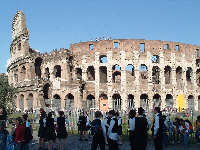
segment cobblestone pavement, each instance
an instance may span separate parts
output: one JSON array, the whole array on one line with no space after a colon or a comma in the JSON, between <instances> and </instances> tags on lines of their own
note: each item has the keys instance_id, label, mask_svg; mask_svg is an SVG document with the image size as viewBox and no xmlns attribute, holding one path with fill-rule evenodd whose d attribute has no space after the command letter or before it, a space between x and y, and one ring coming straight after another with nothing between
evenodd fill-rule
<instances>
[{"instance_id":1,"label":"cobblestone pavement","mask_svg":"<svg viewBox=\"0 0 200 150\"><path fill-rule=\"evenodd\" d=\"M77 140L80 138L77 136L69 136L66 143L67 143L66 146L66 150L90 150L91 142L91 138L89 138L89 141L81 141ZM175 146L169 146L163 150L184 150L184 149L183 145L177 145ZM123 141L123 145L121 145L119 146L119 150L130 150L130 146L128 141L126 140L127 141ZM200 145L196 144L192 145L190 145L190 147L186 150L200 150ZM31 146L31 150L37 150L38 148L37 140L35 140ZM148 142L148 146L147 150L154 150L152 142ZM106 150L108 150L108 146L106 146Z\"/></svg>"}]
</instances>

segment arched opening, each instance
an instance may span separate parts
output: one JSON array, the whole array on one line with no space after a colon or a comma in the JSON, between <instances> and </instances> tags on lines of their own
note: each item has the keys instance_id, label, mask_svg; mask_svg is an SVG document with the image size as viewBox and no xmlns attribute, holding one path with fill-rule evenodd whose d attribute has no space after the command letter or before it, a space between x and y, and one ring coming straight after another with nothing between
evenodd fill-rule
<instances>
[{"instance_id":1,"label":"arched opening","mask_svg":"<svg viewBox=\"0 0 200 150\"><path fill-rule=\"evenodd\" d=\"M94 96L90 94L90 95L87 96L86 101L87 109L89 109L89 110L93 108L95 108L95 97Z\"/></svg>"},{"instance_id":2,"label":"arched opening","mask_svg":"<svg viewBox=\"0 0 200 150\"><path fill-rule=\"evenodd\" d=\"M183 84L182 86L182 79L183 81L182 76L182 69L179 65L176 69L176 77L177 87L182 88Z\"/></svg>"},{"instance_id":3,"label":"arched opening","mask_svg":"<svg viewBox=\"0 0 200 150\"><path fill-rule=\"evenodd\" d=\"M161 96L159 94L155 94L153 97L153 108L158 107L162 106L161 105Z\"/></svg>"},{"instance_id":4,"label":"arched opening","mask_svg":"<svg viewBox=\"0 0 200 150\"><path fill-rule=\"evenodd\" d=\"M74 96L70 93L66 95L65 98L65 109L68 110L72 110L74 107Z\"/></svg>"},{"instance_id":5,"label":"arched opening","mask_svg":"<svg viewBox=\"0 0 200 150\"><path fill-rule=\"evenodd\" d=\"M112 96L113 104L113 109L116 110L121 110L121 96L119 94L115 94Z\"/></svg>"},{"instance_id":6,"label":"arched opening","mask_svg":"<svg viewBox=\"0 0 200 150\"><path fill-rule=\"evenodd\" d=\"M160 82L160 68L157 66L153 66L152 71L152 83L155 84L159 84Z\"/></svg>"},{"instance_id":7,"label":"arched opening","mask_svg":"<svg viewBox=\"0 0 200 150\"><path fill-rule=\"evenodd\" d=\"M197 69L196 74L196 81L198 86L200 87L200 69Z\"/></svg>"},{"instance_id":8,"label":"arched opening","mask_svg":"<svg viewBox=\"0 0 200 150\"><path fill-rule=\"evenodd\" d=\"M32 93L31 92L28 96L27 103L27 108L28 110L32 110L33 108L33 102L34 98Z\"/></svg>"},{"instance_id":9,"label":"arched opening","mask_svg":"<svg viewBox=\"0 0 200 150\"><path fill-rule=\"evenodd\" d=\"M153 55L151 61L152 59L152 63L159 63L160 59L158 55Z\"/></svg>"},{"instance_id":10,"label":"arched opening","mask_svg":"<svg viewBox=\"0 0 200 150\"><path fill-rule=\"evenodd\" d=\"M134 66L130 64L126 66L126 74L127 82L131 82L135 80L135 75Z\"/></svg>"},{"instance_id":11,"label":"arched opening","mask_svg":"<svg viewBox=\"0 0 200 150\"><path fill-rule=\"evenodd\" d=\"M21 77L23 81L26 77L26 67L24 65L21 69Z\"/></svg>"},{"instance_id":12,"label":"arched opening","mask_svg":"<svg viewBox=\"0 0 200 150\"><path fill-rule=\"evenodd\" d=\"M39 57L35 59L35 65L34 63L35 69L35 73L38 78L41 78L41 66L43 59Z\"/></svg>"},{"instance_id":13,"label":"arched opening","mask_svg":"<svg viewBox=\"0 0 200 150\"><path fill-rule=\"evenodd\" d=\"M118 65L114 65L112 68L112 73L113 71L112 75L112 79L113 83L121 83L121 67Z\"/></svg>"},{"instance_id":14,"label":"arched opening","mask_svg":"<svg viewBox=\"0 0 200 150\"><path fill-rule=\"evenodd\" d=\"M82 80L82 69L80 68L76 68L77 79Z\"/></svg>"},{"instance_id":15,"label":"arched opening","mask_svg":"<svg viewBox=\"0 0 200 150\"><path fill-rule=\"evenodd\" d=\"M93 66L89 66L87 69L87 73L88 81L94 81L95 79L95 70Z\"/></svg>"},{"instance_id":16,"label":"arched opening","mask_svg":"<svg viewBox=\"0 0 200 150\"><path fill-rule=\"evenodd\" d=\"M46 69L45 67L45 76L48 80L50 78L50 74L48 66Z\"/></svg>"},{"instance_id":17,"label":"arched opening","mask_svg":"<svg viewBox=\"0 0 200 150\"><path fill-rule=\"evenodd\" d=\"M22 93L19 98L19 108L23 113L24 109L24 95Z\"/></svg>"},{"instance_id":18,"label":"arched opening","mask_svg":"<svg viewBox=\"0 0 200 150\"><path fill-rule=\"evenodd\" d=\"M187 104L188 102L188 107L189 109L194 111L194 96L193 95L189 95L188 98Z\"/></svg>"},{"instance_id":19,"label":"arched opening","mask_svg":"<svg viewBox=\"0 0 200 150\"><path fill-rule=\"evenodd\" d=\"M100 110L103 111L108 111L108 96L106 94L102 93L99 97L100 105Z\"/></svg>"},{"instance_id":20,"label":"arched opening","mask_svg":"<svg viewBox=\"0 0 200 150\"><path fill-rule=\"evenodd\" d=\"M166 108L173 108L174 102L173 100L173 96L171 94L167 94L166 97L165 102L166 100Z\"/></svg>"},{"instance_id":21,"label":"arched opening","mask_svg":"<svg viewBox=\"0 0 200 150\"><path fill-rule=\"evenodd\" d=\"M14 81L17 82L18 82L18 70L17 68L14 72Z\"/></svg>"},{"instance_id":22,"label":"arched opening","mask_svg":"<svg viewBox=\"0 0 200 150\"><path fill-rule=\"evenodd\" d=\"M100 61L100 63L107 63L108 61L107 56L105 55L100 55L99 59Z\"/></svg>"},{"instance_id":23,"label":"arched opening","mask_svg":"<svg viewBox=\"0 0 200 150\"><path fill-rule=\"evenodd\" d=\"M102 66L99 67L100 79L100 83L107 83L107 68L108 67Z\"/></svg>"},{"instance_id":24,"label":"arched opening","mask_svg":"<svg viewBox=\"0 0 200 150\"><path fill-rule=\"evenodd\" d=\"M50 84L48 83L44 85L43 90L43 96L44 100L48 100L49 98L49 90Z\"/></svg>"},{"instance_id":25,"label":"arched opening","mask_svg":"<svg viewBox=\"0 0 200 150\"><path fill-rule=\"evenodd\" d=\"M186 74L186 81L188 82L192 82L192 80L193 72L191 67L187 67Z\"/></svg>"},{"instance_id":26,"label":"arched opening","mask_svg":"<svg viewBox=\"0 0 200 150\"><path fill-rule=\"evenodd\" d=\"M140 79L144 80L148 79L148 68L145 64L141 64L139 68L140 74Z\"/></svg>"},{"instance_id":27,"label":"arched opening","mask_svg":"<svg viewBox=\"0 0 200 150\"><path fill-rule=\"evenodd\" d=\"M149 107L149 99L147 94L142 94L140 97L140 107L141 107L147 111L148 113Z\"/></svg>"},{"instance_id":28,"label":"arched opening","mask_svg":"<svg viewBox=\"0 0 200 150\"><path fill-rule=\"evenodd\" d=\"M171 70L172 70L170 66L165 66L164 70L165 84L171 84Z\"/></svg>"},{"instance_id":29,"label":"arched opening","mask_svg":"<svg viewBox=\"0 0 200 150\"><path fill-rule=\"evenodd\" d=\"M55 78L61 78L61 66L60 65L56 65L54 68L54 74Z\"/></svg>"},{"instance_id":30,"label":"arched opening","mask_svg":"<svg viewBox=\"0 0 200 150\"><path fill-rule=\"evenodd\" d=\"M53 96L53 100L51 104L51 107L56 110L60 110L61 106L61 99L59 95L57 94L56 94Z\"/></svg>"},{"instance_id":31,"label":"arched opening","mask_svg":"<svg viewBox=\"0 0 200 150\"><path fill-rule=\"evenodd\" d=\"M128 108L129 110L134 108L135 104L134 106L134 95L130 94L128 96Z\"/></svg>"}]
</instances>

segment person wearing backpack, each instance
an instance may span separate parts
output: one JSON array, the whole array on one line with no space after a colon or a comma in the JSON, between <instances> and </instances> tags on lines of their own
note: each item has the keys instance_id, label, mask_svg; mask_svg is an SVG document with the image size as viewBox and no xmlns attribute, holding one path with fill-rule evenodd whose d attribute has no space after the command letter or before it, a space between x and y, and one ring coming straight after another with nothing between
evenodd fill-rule
<instances>
[{"instance_id":1,"label":"person wearing backpack","mask_svg":"<svg viewBox=\"0 0 200 150\"><path fill-rule=\"evenodd\" d=\"M19 116L16 120L17 128L16 126L15 134L14 138L15 137L16 150L23 150L24 148L24 138L25 128L23 124L22 118L20 117Z\"/></svg>"},{"instance_id":2,"label":"person wearing backpack","mask_svg":"<svg viewBox=\"0 0 200 150\"><path fill-rule=\"evenodd\" d=\"M92 141L91 150L96 150L99 144L100 150L105 150L105 144L106 134L106 130L104 122L100 119L102 117L102 113L100 111L96 111L95 113L95 117L96 119L91 122L91 135L93 136Z\"/></svg>"},{"instance_id":3,"label":"person wearing backpack","mask_svg":"<svg viewBox=\"0 0 200 150\"><path fill-rule=\"evenodd\" d=\"M118 138L118 121L115 117L115 112L114 110L110 110L109 113L109 117L110 115L111 120L109 124L108 133L108 140L109 150L116 150L120 149L118 147L118 142L117 144Z\"/></svg>"},{"instance_id":4,"label":"person wearing backpack","mask_svg":"<svg viewBox=\"0 0 200 150\"><path fill-rule=\"evenodd\" d=\"M129 139L131 147L131 150L134 150L135 144L135 135L134 131L135 123L136 110L131 109L129 113L129 118L128 122L129 128Z\"/></svg>"},{"instance_id":5,"label":"person wearing backpack","mask_svg":"<svg viewBox=\"0 0 200 150\"><path fill-rule=\"evenodd\" d=\"M189 125L188 121L184 121L183 119L180 119L181 126L180 127L180 131L183 137L184 143L184 147L187 148L188 148L189 141L190 127L190 123Z\"/></svg>"},{"instance_id":6,"label":"person wearing backpack","mask_svg":"<svg viewBox=\"0 0 200 150\"><path fill-rule=\"evenodd\" d=\"M115 115L116 115L116 119L118 120L118 140L119 138L118 143L120 145L122 145L122 138L121 140L122 132L122 120L121 115L120 117L118 110Z\"/></svg>"},{"instance_id":7,"label":"person wearing backpack","mask_svg":"<svg viewBox=\"0 0 200 150\"><path fill-rule=\"evenodd\" d=\"M196 130L195 135L196 139L198 143L199 144L200 144L200 140L199 136L200 130L200 116L197 116L197 119L195 125Z\"/></svg>"},{"instance_id":8,"label":"person wearing backpack","mask_svg":"<svg viewBox=\"0 0 200 150\"><path fill-rule=\"evenodd\" d=\"M5 128L6 124L4 120L3 122L1 119L0 124L0 150L5 150L6 146L7 137L9 134L9 133Z\"/></svg>"},{"instance_id":9,"label":"person wearing backpack","mask_svg":"<svg viewBox=\"0 0 200 150\"><path fill-rule=\"evenodd\" d=\"M82 141L83 140L83 136L85 136L85 133L87 129L86 128L87 118L84 114L84 113L83 111L79 117L78 122L77 124L80 132L80 136L79 140Z\"/></svg>"},{"instance_id":10,"label":"person wearing backpack","mask_svg":"<svg viewBox=\"0 0 200 150\"><path fill-rule=\"evenodd\" d=\"M24 137L24 150L29 150L30 141L33 139L32 132L32 127L29 120L28 121L28 116L29 115L25 114L23 116L23 124L25 128Z\"/></svg>"},{"instance_id":11,"label":"person wearing backpack","mask_svg":"<svg viewBox=\"0 0 200 150\"><path fill-rule=\"evenodd\" d=\"M154 109L154 113L155 115L153 124L152 129L152 135L153 137L155 150L163 150L162 140L163 138L163 131L162 133L163 129L164 121L162 117L162 114L160 110L160 107L155 107Z\"/></svg>"}]
</instances>

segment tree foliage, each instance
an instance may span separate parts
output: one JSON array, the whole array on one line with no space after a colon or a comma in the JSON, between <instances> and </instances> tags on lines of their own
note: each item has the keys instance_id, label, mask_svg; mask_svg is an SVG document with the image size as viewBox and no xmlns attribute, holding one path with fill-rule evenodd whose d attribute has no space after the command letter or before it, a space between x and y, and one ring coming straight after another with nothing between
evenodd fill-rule
<instances>
[{"instance_id":1,"label":"tree foliage","mask_svg":"<svg viewBox=\"0 0 200 150\"><path fill-rule=\"evenodd\" d=\"M8 109L14 109L10 107L16 106L15 105L13 99L14 96L16 92L16 88L12 87L14 86L9 85L7 76L4 75L0 75L0 107L4 107Z\"/></svg>"}]
</instances>

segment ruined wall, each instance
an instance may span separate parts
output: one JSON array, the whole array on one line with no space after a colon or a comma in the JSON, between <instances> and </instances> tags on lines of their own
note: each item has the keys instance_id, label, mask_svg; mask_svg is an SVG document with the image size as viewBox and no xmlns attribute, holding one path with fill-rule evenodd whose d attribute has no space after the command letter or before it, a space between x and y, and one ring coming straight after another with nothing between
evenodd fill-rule
<instances>
[{"instance_id":1,"label":"ruined wall","mask_svg":"<svg viewBox=\"0 0 200 150\"><path fill-rule=\"evenodd\" d=\"M10 48L11 60L8 69L8 74L9 82L19 89L15 97L16 107L21 110L30 109L37 109L44 106L55 106L66 110L83 108L88 109L100 109L105 111L109 109L115 109L127 111L132 108L144 107L147 111L156 106L160 106L163 108L178 108L177 97L183 94L185 99L186 107L197 111L200 110L200 64L199 51L200 47L188 44L173 42L153 40L133 39L100 40L96 41L82 42L71 45L69 49L53 50L50 54L45 53L43 54L29 47L28 37L29 37L23 12L18 12L14 18L13 23L12 43Z\"/></svg>"}]
</instances>

